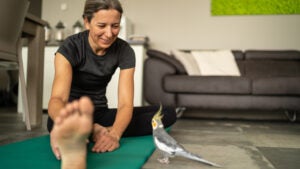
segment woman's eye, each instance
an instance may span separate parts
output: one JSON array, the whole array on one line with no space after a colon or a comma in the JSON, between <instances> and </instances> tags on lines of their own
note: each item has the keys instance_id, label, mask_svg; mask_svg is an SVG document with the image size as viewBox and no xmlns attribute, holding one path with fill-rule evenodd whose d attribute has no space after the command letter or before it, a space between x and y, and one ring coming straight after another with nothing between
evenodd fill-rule
<instances>
[{"instance_id":1,"label":"woman's eye","mask_svg":"<svg viewBox=\"0 0 300 169\"><path fill-rule=\"evenodd\" d=\"M113 28L118 29L120 26L121 25L113 25Z\"/></svg>"},{"instance_id":2,"label":"woman's eye","mask_svg":"<svg viewBox=\"0 0 300 169\"><path fill-rule=\"evenodd\" d=\"M98 25L99 28L105 28L105 25Z\"/></svg>"}]
</instances>

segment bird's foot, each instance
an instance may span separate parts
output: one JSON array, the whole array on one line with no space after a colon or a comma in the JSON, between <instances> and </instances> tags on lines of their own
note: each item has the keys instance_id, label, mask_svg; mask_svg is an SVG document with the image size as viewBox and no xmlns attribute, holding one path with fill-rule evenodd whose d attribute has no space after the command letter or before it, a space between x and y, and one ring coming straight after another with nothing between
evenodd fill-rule
<instances>
[{"instance_id":1,"label":"bird's foot","mask_svg":"<svg viewBox=\"0 0 300 169\"><path fill-rule=\"evenodd\" d=\"M186 107L178 107L175 109L176 115L176 117L179 118L183 115L183 113L186 109Z\"/></svg>"},{"instance_id":2,"label":"bird's foot","mask_svg":"<svg viewBox=\"0 0 300 169\"><path fill-rule=\"evenodd\" d=\"M164 157L156 159L161 163L164 164L169 164L170 162L168 157Z\"/></svg>"}]
</instances>

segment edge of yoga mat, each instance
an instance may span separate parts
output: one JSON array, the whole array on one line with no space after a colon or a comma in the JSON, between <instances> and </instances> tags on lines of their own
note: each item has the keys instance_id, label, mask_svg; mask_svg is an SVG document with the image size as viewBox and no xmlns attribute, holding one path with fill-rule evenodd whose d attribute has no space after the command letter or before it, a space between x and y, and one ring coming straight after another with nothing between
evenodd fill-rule
<instances>
[{"instance_id":1,"label":"edge of yoga mat","mask_svg":"<svg viewBox=\"0 0 300 169\"><path fill-rule=\"evenodd\" d=\"M102 153L97 154L90 151L93 144L88 144L87 167L89 169L118 169L122 168L131 169L140 169L152 154L155 149L153 141L152 135L147 136L132 137L122 138L120 141L120 148L112 152ZM49 135L48 135L38 137L2 146L0 146L0 160L1 168L14 169L25 169L23 168L38 169L44 168L47 169L59 169L61 162L58 160L56 160L50 148Z\"/></svg>"}]
</instances>

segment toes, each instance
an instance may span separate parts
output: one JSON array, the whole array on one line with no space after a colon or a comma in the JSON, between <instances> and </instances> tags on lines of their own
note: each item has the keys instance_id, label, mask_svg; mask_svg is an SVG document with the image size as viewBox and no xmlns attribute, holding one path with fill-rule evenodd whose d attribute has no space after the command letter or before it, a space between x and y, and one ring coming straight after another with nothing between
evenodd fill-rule
<instances>
[{"instance_id":1,"label":"toes","mask_svg":"<svg viewBox=\"0 0 300 169\"><path fill-rule=\"evenodd\" d=\"M76 114L74 113L78 113L79 106L79 102L77 101L73 101L73 102L66 104L66 106L62 109L60 111L59 116L64 119L71 115Z\"/></svg>"},{"instance_id":2,"label":"toes","mask_svg":"<svg viewBox=\"0 0 300 169\"><path fill-rule=\"evenodd\" d=\"M55 120L55 125L60 125L62 123L63 119L60 115L59 118L58 116Z\"/></svg>"},{"instance_id":3,"label":"toes","mask_svg":"<svg viewBox=\"0 0 300 169\"><path fill-rule=\"evenodd\" d=\"M80 98L78 108L79 106L79 111L84 115L92 115L93 111L94 111L94 107L92 102L89 98L84 96L85 97L82 97Z\"/></svg>"},{"instance_id":4,"label":"toes","mask_svg":"<svg viewBox=\"0 0 300 169\"><path fill-rule=\"evenodd\" d=\"M77 112L78 108L79 108L79 104L77 100L76 100L72 102L67 104L65 108L69 115Z\"/></svg>"},{"instance_id":5,"label":"toes","mask_svg":"<svg viewBox=\"0 0 300 169\"><path fill-rule=\"evenodd\" d=\"M67 117L69 113L65 110L67 109L61 109L60 114L59 112L59 117L61 117L63 119Z\"/></svg>"}]
</instances>

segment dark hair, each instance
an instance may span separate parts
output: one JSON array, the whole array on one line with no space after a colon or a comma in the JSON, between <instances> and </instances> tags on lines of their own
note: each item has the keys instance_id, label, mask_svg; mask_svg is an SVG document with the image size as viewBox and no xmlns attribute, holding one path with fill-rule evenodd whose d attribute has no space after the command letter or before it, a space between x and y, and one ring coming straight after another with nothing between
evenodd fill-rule
<instances>
[{"instance_id":1,"label":"dark hair","mask_svg":"<svg viewBox=\"0 0 300 169\"><path fill-rule=\"evenodd\" d=\"M84 10L82 17L88 19L88 22L90 22L93 17L93 14L99 11L100 10L106 10L113 9L117 10L122 16L123 10L121 4L119 1L120 0L86 0Z\"/></svg>"}]
</instances>

